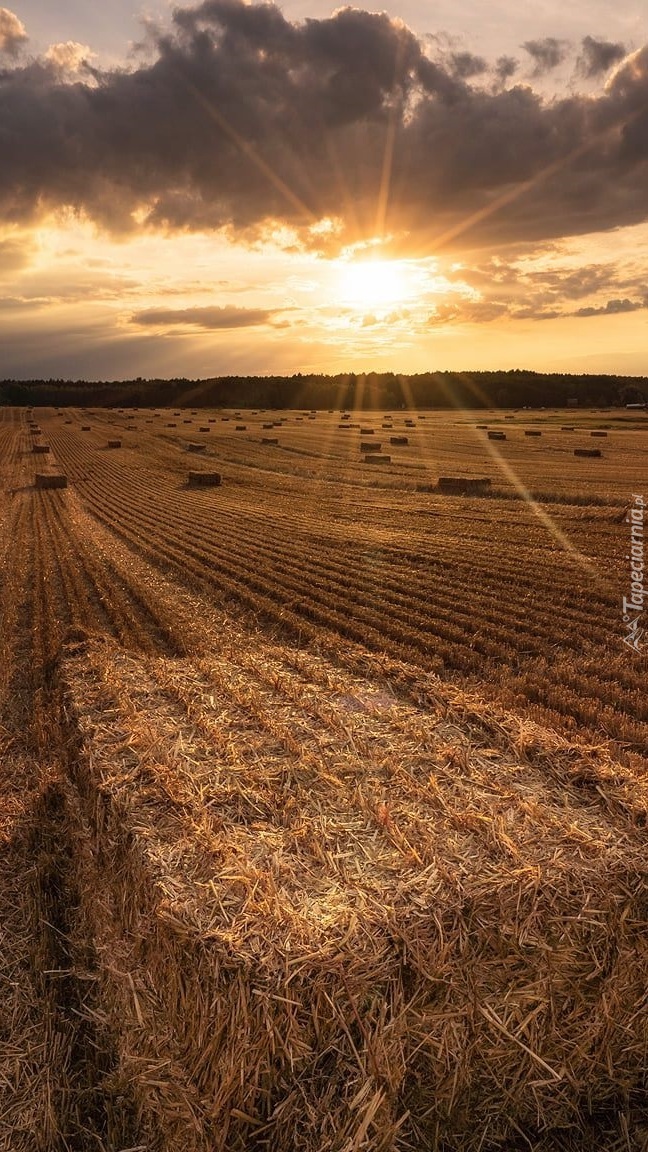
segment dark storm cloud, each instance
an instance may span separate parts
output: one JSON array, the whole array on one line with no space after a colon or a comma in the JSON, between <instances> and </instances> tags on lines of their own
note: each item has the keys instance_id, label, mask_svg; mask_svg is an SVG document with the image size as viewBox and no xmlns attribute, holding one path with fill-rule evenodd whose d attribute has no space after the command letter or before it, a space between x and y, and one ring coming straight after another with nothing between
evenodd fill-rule
<instances>
[{"instance_id":1,"label":"dark storm cloud","mask_svg":"<svg viewBox=\"0 0 648 1152\"><path fill-rule=\"evenodd\" d=\"M21 49L28 39L25 29L22 23L14 13L4 7L0 7L0 52L12 58L17 57Z\"/></svg>"},{"instance_id":2,"label":"dark storm cloud","mask_svg":"<svg viewBox=\"0 0 648 1152\"><path fill-rule=\"evenodd\" d=\"M551 37L547 37L542 39L526 41L522 46L528 53L534 62L535 67L534 71L535 75L543 75L556 68L565 60L569 50L568 42Z\"/></svg>"},{"instance_id":3,"label":"dark storm cloud","mask_svg":"<svg viewBox=\"0 0 648 1152\"><path fill-rule=\"evenodd\" d=\"M619 63L626 54L626 48L621 44L599 40L587 35L582 42L582 51L577 63L577 69L578 73L588 79L597 77L605 73L615 64Z\"/></svg>"},{"instance_id":4,"label":"dark storm cloud","mask_svg":"<svg viewBox=\"0 0 648 1152\"><path fill-rule=\"evenodd\" d=\"M222 307L197 307L185 309L149 309L133 314L130 321L135 324L147 326L194 326L208 330L222 330L257 326L269 323L275 314L270 310L240 308L228 306Z\"/></svg>"},{"instance_id":5,"label":"dark storm cloud","mask_svg":"<svg viewBox=\"0 0 648 1152\"><path fill-rule=\"evenodd\" d=\"M390 17L345 7L330 18L291 24L273 4L247 5L238 0L210 0L196 8L177 9L171 33L158 37L155 59L129 71L94 71L73 83L64 83L52 64L40 59L0 74L0 220L26 223L60 206L83 212L115 234L151 227L188 230L227 229L234 238L255 239L277 224L293 227L304 242L328 251L381 229L408 236L412 252L433 252L439 247L536 241L639 222L648 218L648 48L628 59L600 95L547 100L527 85L488 92L459 73L449 50L430 59L423 41ZM550 39L526 44L537 66L545 69L562 56L563 43ZM388 140L391 159L384 214L378 212ZM342 220L339 231L309 233L310 227L327 216ZM500 73L510 76L515 62L499 61Z\"/></svg>"},{"instance_id":6,"label":"dark storm cloud","mask_svg":"<svg viewBox=\"0 0 648 1152\"><path fill-rule=\"evenodd\" d=\"M513 57L504 54L497 59L494 71L499 80L503 83L512 77L519 68L519 62Z\"/></svg>"},{"instance_id":7,"label":"dark storm cloud","mask_svg":"<svg viewBox=\"0 0 648 1152\"><path fill-rule=\"evenodd\" d=\"M483 57L476 56L469 52L462 52L460 53L453 53L451 57L451 65L452 71L455 75L465 79L484 74L488 68L487 62Z\"/></svg>"}]
</instances>

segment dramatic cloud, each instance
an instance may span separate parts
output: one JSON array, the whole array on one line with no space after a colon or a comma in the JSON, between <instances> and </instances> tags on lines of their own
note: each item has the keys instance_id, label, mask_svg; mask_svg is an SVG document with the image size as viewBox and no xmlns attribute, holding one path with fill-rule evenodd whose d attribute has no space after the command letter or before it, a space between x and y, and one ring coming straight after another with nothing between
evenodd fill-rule
<instances>
[{"instance_id":1,"label":"dramatic cloud","mask_svg":"<svg viewBox=\"0 0 648 1152\"><path fill-rule=\"evenodd\" d=\"M626 54L626 50L622 44L598 40L590 36L586 36L582 42L582 53L579 57L577 67L579 73L589 80L605 73L615 64L619 63Z\"/></svg>"},{"instance_id":2,"label":"dramatic cloud","mask_svg":"<svg viewBox=\"0 0 648 1152\"><path fill-rule=\"evenodd\" d=\"M71 41L51 45L44 57L62 76L66 74L73 75L81 71L94 54L88 46Z\"/></svg>"},{"instance_id":3,"label":"dramatic cloud","mask_svg":"<svg viewBox=\"0 0 648 1152\"><path fill-rule=\"evenodd\" d=\"M474 268L462 268L448 275L453 287L452 297L435 307L433 322L485 322L506 317L513 320L550 320L578 317L606 316L637 311L648 306L648 292L645 275L632 265L621 266L615 263L585 265L578 267L542 266L527 259L505 262L495 257ZM574 304L585 299L590 301L575 309Z\"/></svg>"},{"instance_id":4,"label":"dramatic cloud","mask_svg":"<svg viewBox=\"0 0 648 1152\"><path fill-rule=\"evenodd\" d=\"M479 58L450 52L432 59L424 41L389 16L343 7L330 18L291 23L274 4L247 4L239 0L208 0L195 9L176 9L172 32L158 38L155 59L126 71L93 71L85 80L60 76L61 59L43 59L0 73L1 164L0 169L0 220L27 224L63 207L84 214L116 235L149 229L184 231L225 230L232 239L279 238L328 252L381 233L398 237L404 251L423 256L441 250L543 240L619 227L648 219L648 48L621 62L607 88L598 94L547 100L528 85L485 91ZM540 72L555 66L564 57L564 43L550 38L525 44ZM502 79L512 76L516 62L503 57L496 66Z\"/></svg>"},{"instance_id":5,"label":"dramatic cloud","mask_svg":"<svg viewBox=\"0 0 648 1152\"><path fill-rule=\"evenodd\" d=\"M16 57L23 45L28 39L24 25L14 13L3 7L0 10L0 53L4 53L11 58Z\"/></svg>"},{"instance_id":6,"label":"dramatic cloud","mask_svg":"<svg viewBox=\"0 0 648 1152\"><path fill-rule=\"evenodd\" d=\"M131 317L131 322L139 325L150 326L192 326L207 330L223 330L247 327L253 327L269 323L276 313L267 310L239 308L230 306L222 307L198 307L183 309L151 309L138 312Z\"/></svg>"},{"instance_id":7,"label":"dramatic cloud","mask_svg":"<svg viewBox=\"0 0 648 1152\"><path fill-rule=\"evenodd\" d=\"M532 58L535 65L534 74L539 76L545 74L559 66L566 59L569 49L568 42L551 37L547 37L543 39L526 41L522 46Z\"/></svg>"}]
</instances>

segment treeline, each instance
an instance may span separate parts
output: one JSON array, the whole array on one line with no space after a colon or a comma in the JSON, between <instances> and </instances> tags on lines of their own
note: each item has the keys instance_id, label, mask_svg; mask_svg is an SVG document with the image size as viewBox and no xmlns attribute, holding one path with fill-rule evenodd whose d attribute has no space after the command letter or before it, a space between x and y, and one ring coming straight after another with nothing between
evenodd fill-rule
<instances>
[{"instance_id":1,"label":"treeline","mask_svg":"<svg viewBox=\"0 0 648 1152\"><path fill-rule=\"evenodd\" d=\"M180 379L141 379L112 382L91 382L62 380L0 381L0 405L130 407L231 407L336 409L340 408L373 409L423 408L554 407L568 406L569 400L576 400L579 406L615 406L648 401L648 378L602 375L547 374L518 370L489 372L432 372L410 375L390 373L272 376L224 376L200 380Z\"/></svg>"}]
</instances>

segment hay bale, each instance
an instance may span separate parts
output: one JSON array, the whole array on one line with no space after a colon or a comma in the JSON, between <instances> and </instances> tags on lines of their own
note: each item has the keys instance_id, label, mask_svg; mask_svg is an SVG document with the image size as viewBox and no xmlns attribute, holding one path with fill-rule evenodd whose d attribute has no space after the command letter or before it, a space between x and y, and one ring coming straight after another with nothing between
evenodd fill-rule
<instances>
[{"instance_id":1,"label":"hay bale","mask_svg":"<svg viewBox=\"0 0 648 1152\"><path fill-rule=\"evenodd\" d=\"M188 472L188 485L192 487L221 486L221 474L217 472L195 471Z\"/></svg>"},{"instance_id":2,"label":"hay bale","mask_svg":"<svg viewBox=\"0 0 648 1152\"><path fill-rule=\"evenodd\" d=\"M262 437L261 443L265 445L277 445L279 442L278 438L266 437Z\"/></svg>"},{"instance_id":3,"label":"hay bale","mask_svg":"<svg viewBox=\"0 0 648 1152\"><path fill-rule=\"evenodd\" d=\"M82 431L89 431L91 430L91 426L87 425L82 425L81 428Z\"/></svg>"},{"instance_id":4,"label":"hay bale","mask_svg":"<svg viewBox=\"0 0 648 1152\"><path fill-rule=\"evenodd\" d=\"M472 493L477 494L482 493L489 489L491 485L490 478L459 477L451 476L443 476L439 478L437 487L438 491L449 494L468 494Z\"/></svg>"},{"instance_id":5,"label":"hay bale","mask_svg":"<svg viewBox=\"0 0 648 1152\"><path fill-rule=\"evenodd\" d=\"M210 431L210 430L209 426L199 426L199 432L204 433L206 433Z\"/></svg>"},{"instance_id":6,"label":"hay bale","mask_svg":"<svg viewBox=\"0 0 648 1152\"><path fill-rule=\"evenodd\" d=\"M32 444L32 453L39 454L46 454L50 452L50 446L45 444Z\"/></svg>"},{"instance_id":7,"label":"hay bale","mask_svg":"<svg viewBox=\"0 0 648 1152\"><path fill-rule=\"evenodd\" d=\"M527 437L539 437L543 434L538 430L525 430L524 434L526 438Z\"/></svg>"},{"instance_id":8,"label":"hay bale","mask_svg":"<svg viewBox=\"0 0 648 1152\"><path fill-rule=\"evenodd\" d=\"M193 453L201 453L206 452L207 446L205 443L189 442L186 446L188 452Z\"/></svg>"},{"instance_id":9,"label":"hay bale","mask_svg":"<svg viewBox=\"0 0 648 1152\"><path fill-rule=\"evenodd\" d=\"M41 489L67 488L68 484L67 476L60 474L49 474L37 473L35 476L35 488Z\"/></svg>"},{"instance_id":10,"label":"hay bale","mask_svg":"<svg viewBox=\"0 0 648 1152\"><path fill-rule=\"evenodd\" d=\"M489 425L485 424L478 424L477 423L476 428L480 430L487 430Z\"/></svg>"},{"instance_id":11,"label":"hay bale","mask_svg":"<svg viewBox=\"0 0 648 1152\"><path fill-rule=\"evenodd\" d=\"M576 427L572 425L573 426L561 426L560 430L567 431L573 431Z\"/></svg>"},{"instance_id":12,"label":"hay bale","mask_svg":"<svg viewBox=\"0 0 648 1152\"><path fill-rule=\"evenodd\" d=\"M216 422L216 419L214 418L209 418L208 420L208 424L212 424Z\"/></svg>"},{"instance_id":13,"label":"hay bale","mask_svg":"<svg viewBox=\"0 0 648 1152\"><path fill-rule=\"evenodd\" d=\"M409 444L409 438L406 436L397 436L399 435L390 437L390 445L397 445L401 446Z\"/></svg>"},{"instance_id":14,"label":"hay bale","mask_svg":"<svg viewBox=\"0 0 648 1152\"><path fill-rule=\"evenodd\" d=\"M505 432L494 431L488 431L488 439L501 441L507 439Z\"/></svg>"},{"instance_id":15,"label":"hay bale","mask_svg":"<svg viewBox=\"0 0 648 1152\"><path fill-rule=\"evenodd\" d=\"M192 422L193 421L189 418L185 419L183 421L184 424L191 424Z\"/></svg>"},{"instance_id":16,"label":"hay bale","mask_svg":"<svg viewBox=\"0 0 648 1152\"><path fill-rule=\"evenodd\" d=\"M381 450L381 442L364 442L360 441L360 450L367 452L375 452Z\"/></svg>"},{"instance_id":17,"label":"hay bale","mask_svg":"<svg viewBox=\"0 0 648 1152\"><path fill-rule=\"evenodd\" d=\"M601 457L602 453L600 449L574 449L574 456L581 457L590 457L594 458Z\"/></svg>"},{"instance_id":18,"label":"hay bale","mask_svg":"<svg viewBox=\"0 0 648 1152\"><path fill-rule=\"evenodd\" d=\"M372 453L363 457L364 463L374 463L387 464L391 463L391 456L387 455L378 455Z\"/></svg>"},{"instance_id":19,"label":"hay bale","mask_svg":"<svg viewBox=\"0 0 648 1152\"><path fill-rule=\"evenodd\" d=\"M247 426L242 424L240 425L236 425L235 428L236 431L242 431L247 430Z\"/></svg>"},{"instance_id":20,"label":"hay bale","mask_svg":"<svg viewBox=\"0 0 648 1152\"><path fill-rule=\"evenodd\" d=\"M607 432L605 431L598 431L594 430L596 431L591 431L590 435L593 437L606 438L607 436Z\"/></svg>"},{"instance_id":21,"label":"hay bale","mask_svg":"<svg viewBox=\"0 0 648 1152\"><path fill-rule=\"evenodd\" d=\"M107 448L112 449L122 448L122 441L119 439L109 439L107 443Z\"/></svg>"},{"instance_id":22,"label":"hay bale","mask_svg":"<svg viewBox=\"0 0 648 1152\"><path fill-rule=\"evenodd\" d=\"M361 427L360 430L360 434L363 435L373 435L374 433L374 429L372 428Z\"/></svg>"},{"instance_id":23,"label":"hay bale","mask_svg":"<svg viewBox=\"0 0 648 1152\"><path fill-rule=\"evenodd\" d=\"M270 423L263 423L262 426L263 429L271 429L275 426L273 422L268 422Z\"/></svg>"},{"instance_id":24,"label":"hay bale","mask_svg":"<svg viewBox=\"0 0 648 1152\"><path fill-rule=\"evenodd\" d=\"M170 422L166 424L167 429L168 428L176 428L177 426L178 425L174 422Z\"/></svg>"}]
</instances>

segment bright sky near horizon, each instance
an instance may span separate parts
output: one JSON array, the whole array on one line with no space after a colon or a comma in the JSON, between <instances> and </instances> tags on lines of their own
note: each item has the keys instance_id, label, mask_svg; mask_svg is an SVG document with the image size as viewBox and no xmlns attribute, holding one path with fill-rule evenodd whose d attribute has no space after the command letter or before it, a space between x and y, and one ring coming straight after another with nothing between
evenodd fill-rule
<instances>
[{"instance_id":1,"label":"bright sky near horizon","mask_svg":"<svg viewBox=\"0 0 648 1152\"><path fill-rule=\"evenodd\" d=\"M648 375L648 20L644 1L574 0L521 5L515 0L392 0L383 8L335 8L322 0L286 0L280 5L208 0L200 4L81 0L21 0L0 10L0 377L98 379L222 374L504 368Z\"/></svg>"}]
</instances>

